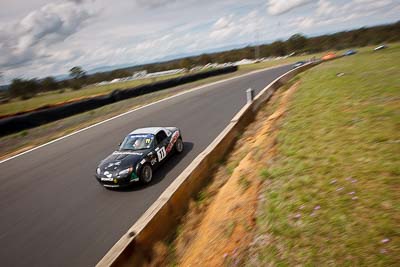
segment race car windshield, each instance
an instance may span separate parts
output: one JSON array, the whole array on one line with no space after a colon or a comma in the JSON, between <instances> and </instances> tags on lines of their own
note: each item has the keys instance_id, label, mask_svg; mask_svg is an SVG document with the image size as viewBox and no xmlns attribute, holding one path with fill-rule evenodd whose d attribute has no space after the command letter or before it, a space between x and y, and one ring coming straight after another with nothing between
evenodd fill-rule
<instances>
[{"instance_id":1,"label":"race car windshield","mask_svg":"<svg viewBox=\"0 0 400 267\"><path fill-rule=\"evenodd\" d=\"M154 137L153 135L128 135L124 140L120 146L120 150L138 150L147 149L151 147L153 143Z\"/></svg>"}]
</instances>

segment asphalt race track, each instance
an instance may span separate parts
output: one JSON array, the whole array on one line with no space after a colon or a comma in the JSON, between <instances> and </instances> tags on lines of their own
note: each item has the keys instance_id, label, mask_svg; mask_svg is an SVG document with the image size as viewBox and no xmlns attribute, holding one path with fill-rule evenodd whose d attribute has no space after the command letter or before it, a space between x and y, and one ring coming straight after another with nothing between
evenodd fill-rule
<instances>
[{"instance_id":1,"label":"asphalt race track","mask_svg":"<svg viewBox=\"0 0 400 267\"><path fill-rule=\"evenodd\" d=\"M251 86L257 93L273 80L290 69L290 65L256 73L217 84L208 86L135 111L10 160L0 164L0 266L94 266L194 158L210 144L246 102L245 90ZM138 186L128 190L111 191L104 188L93 177L97 163L114 150L125 135L134 129L147 126L176 126L181 128L185 145L185 152L177 157L173 157L156 172L153 182L147 187Z\"/></svg>"}]
</instances>

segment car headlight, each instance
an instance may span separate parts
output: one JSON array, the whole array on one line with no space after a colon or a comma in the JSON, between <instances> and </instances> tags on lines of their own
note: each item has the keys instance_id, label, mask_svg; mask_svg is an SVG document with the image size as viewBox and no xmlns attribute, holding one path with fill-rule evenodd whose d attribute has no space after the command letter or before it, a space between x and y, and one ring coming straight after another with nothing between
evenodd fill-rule
<instances>
[{"instance_id":1,"label":"car headlight","mask_svg":"<svg viewBox=\"0 0 400 267\"><path fill-rule=\"evenodd\" d=\"M128 168L123 170L118 173L119 176L127 176L127 174L131 173L133 169L134 168L130 167Z\"/></svg>"},{"instance_id":2,"label":"car headlight","mask_svg":"<svg viewBox=\"0 0 400 267\"><path fill-rule=\"evenodd\" d=\"M98 167L96 171L97 175L100 175L101 173L100 167L99 169Z\"/></svg>"}]
</instances>

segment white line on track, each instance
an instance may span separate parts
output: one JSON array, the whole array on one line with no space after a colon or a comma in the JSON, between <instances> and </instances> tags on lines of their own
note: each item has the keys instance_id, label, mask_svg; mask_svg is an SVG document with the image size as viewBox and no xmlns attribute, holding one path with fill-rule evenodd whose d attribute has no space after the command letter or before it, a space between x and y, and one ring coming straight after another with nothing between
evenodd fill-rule
<instances>
[{"instance_id":1,"label":"white line on track","mask_svg":"<svg viewBox=\"0 0 400 267\"><path fill-rule=\"evenodd\" d=\"M66 135L53 140L46 143L30 149L26 151L22 152L18 154L2 160L0 160L0 164L8 161L18 157L54 143L66 138L102 124L115 119L126 115L141 109L145 108L176 97L195 91L199 90L205 87L211 86L229 81L247 76L257 73L265 71L270 69L282 67L287 64L283 64L285 65L280 65L250 72L248 73L233 77L218 81L203 85L196 87L174 95L145 105L128 111L94 124Z\"/></svg>"}]
</instances>

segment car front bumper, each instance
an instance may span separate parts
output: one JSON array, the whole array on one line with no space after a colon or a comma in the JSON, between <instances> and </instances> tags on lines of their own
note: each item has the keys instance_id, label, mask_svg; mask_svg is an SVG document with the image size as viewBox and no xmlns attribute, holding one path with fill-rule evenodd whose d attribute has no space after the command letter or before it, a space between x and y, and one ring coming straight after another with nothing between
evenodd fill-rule
<instances>
[{"instance_id":1,"label":"car front bumper","mask_svg":"<svg viewBox=\"0 0 400 267\"><path fill-rule=\"evenodd\" d=\"M132 174L127 177L123 178L121 178L115 177L117 178L100 177L96 175L95 176L96 180L102 185L105 187L113 188L117 188L126 187L131 185L139 181L139 179L136 175Z\"/></svg>"}]
</instances>

